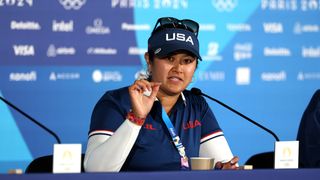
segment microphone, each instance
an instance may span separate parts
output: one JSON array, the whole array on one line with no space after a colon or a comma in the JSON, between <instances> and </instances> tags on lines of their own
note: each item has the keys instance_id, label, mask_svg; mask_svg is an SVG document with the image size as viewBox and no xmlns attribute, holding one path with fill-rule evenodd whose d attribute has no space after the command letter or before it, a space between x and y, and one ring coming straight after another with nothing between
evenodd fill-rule
<instances>
[{"instance_id":1,"label":"microphone","mask_svg":"<svg viewBox=\"0 0 320 180\"><path fill-rule=\"evenodd\" d=\"M280 141L276 134L269 129L256 122L248 117L237 111L229 106L214 98L210 96L203 93L202 92L200 89L196 88L192 88L191 91L193 94L197 95L201 95L206 97L216 102L226 108L240 116L250 122L264 130L271 134L275 139L276 141Z\"/></svg>"},{"instance_id":2,"label":"microphone","mask_svg":"<svg viewBox=\"0 0 320 180\"><path fill-rule=\"evenodd\" d=\"M53 136L56 140L58 144L61 144L60 138L51 130L47 128L47 127L43 125L39 122L37 121L29 115L28 114L24 112L20 109L2 97L0 95L0 99L8 105L26 117L34 123L36 124L46 131Z\"/></svg>"}]
</instances>

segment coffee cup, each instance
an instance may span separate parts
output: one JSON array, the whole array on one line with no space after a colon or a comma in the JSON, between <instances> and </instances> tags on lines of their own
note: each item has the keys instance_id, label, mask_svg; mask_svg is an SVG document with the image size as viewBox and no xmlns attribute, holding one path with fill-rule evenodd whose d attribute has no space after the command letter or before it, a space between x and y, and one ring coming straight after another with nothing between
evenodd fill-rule
<instances>
[{"instance_id":1,"label":"coffee cup","mask_svg":"<svg viewBox=\"0 0 320 180\"><path fill-rule=\"evenodd\" d=\"M191 169L194 170L210 170L214 168L213 165L214 167L214 159L209 157L192 157L190 158L191 162Z\"/></svg>"}]
</instances>

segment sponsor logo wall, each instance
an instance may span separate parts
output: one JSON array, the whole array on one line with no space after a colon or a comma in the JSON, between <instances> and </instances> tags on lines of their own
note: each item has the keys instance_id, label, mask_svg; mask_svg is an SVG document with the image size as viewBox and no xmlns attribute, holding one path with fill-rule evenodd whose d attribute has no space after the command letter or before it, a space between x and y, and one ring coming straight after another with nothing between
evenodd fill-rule
<instances>
[{"instance_id":1,"label":"sponsor logo wall","mask_svg":"<svg viewBox=\"0 0 320 180\"><path fill-rule=\"evenodd\" d=\"M57 133L64 143L82 143L85 149L91 113L95 104L105 91L129 85L146 69L143 56L147 49L147 40L158 17L169 16L194 19L200 23L200 50L202 58L191 86L199 87L205 92L219 99L273 130L283 140L295 140L301 116L315 90L320 88L320 0L207 0L200 3L195 0L105 0L100 1L68 0L37 1L33 0L0 0L0 94ZM0 172L15 168L24 168L35 157L52 154L53 138L24 117L0 102L0 121L5 126L0 126L0 139L3 144L0 155ZM273 140L271 136L212 102L208 101L228 139L234 154L240 156L242 163L255 153L273 150Z\"/></svg>"}]
</instances>

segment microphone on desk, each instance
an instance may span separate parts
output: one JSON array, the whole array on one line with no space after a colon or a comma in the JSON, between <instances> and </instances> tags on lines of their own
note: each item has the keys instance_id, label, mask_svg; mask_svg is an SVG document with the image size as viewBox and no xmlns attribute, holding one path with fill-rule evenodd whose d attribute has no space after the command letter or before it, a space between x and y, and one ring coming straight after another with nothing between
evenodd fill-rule
<instances>
[{"instance_id":1,"label":"microphone on desk","mask_svg":"<svg viewBox=\"0 0 320 180\"><path fill-rule=\"evenodd\" d=\"M214 101L226 108L240 116L245 119L257 126L266 131L274 137L276 141L280 141L276 134L269 129L256 122L248 117L237 111L229 106L214 98L210 96L203 93L202 92L200 89L196 88L192 88L191 91L193 94L197 95L201 95L206 97L209 98L209 99Z\"/></svg>"},{"instance_id":2,"label":"microphone on desk","mask_svg":"<svg viewBox=\"0 0 320 180\"><path fill-rule=\"evenodd\" d=\"M60 138L51 130L39 122L23 111L16 106L12 104L12 103L0 96L0 99L5 103L20 113L26 117L34 123L41 127L43 129L50 134L55 138L58 144L61 144Z\"/></svg>"}]
</instances>

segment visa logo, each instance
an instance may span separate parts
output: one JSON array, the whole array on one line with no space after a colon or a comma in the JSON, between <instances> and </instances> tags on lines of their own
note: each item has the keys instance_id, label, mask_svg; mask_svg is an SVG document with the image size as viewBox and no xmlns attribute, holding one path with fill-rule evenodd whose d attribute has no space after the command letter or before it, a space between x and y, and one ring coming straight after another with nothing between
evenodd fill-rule
<instances>
[{"instance_id":1,"label":"visa logo","mask_svg":"<svg viewBox=\"0 0 320 180\"><path fill-rule=\"evenodd\" d=\"M281 23L263 23L264 32L267 33L282 33L283 31L283 27Z\"/></svg>"},{"instance_id":2,"label":"visa logo","mask_svg":"<svg viewBox=\"0 0 320 180\"><path fill-rule=\"evenodd\" d=\"M32 45L13 45L14 54L17 56L34 56L35 52L34 46Z\"/></svg>"}]
</instances>

